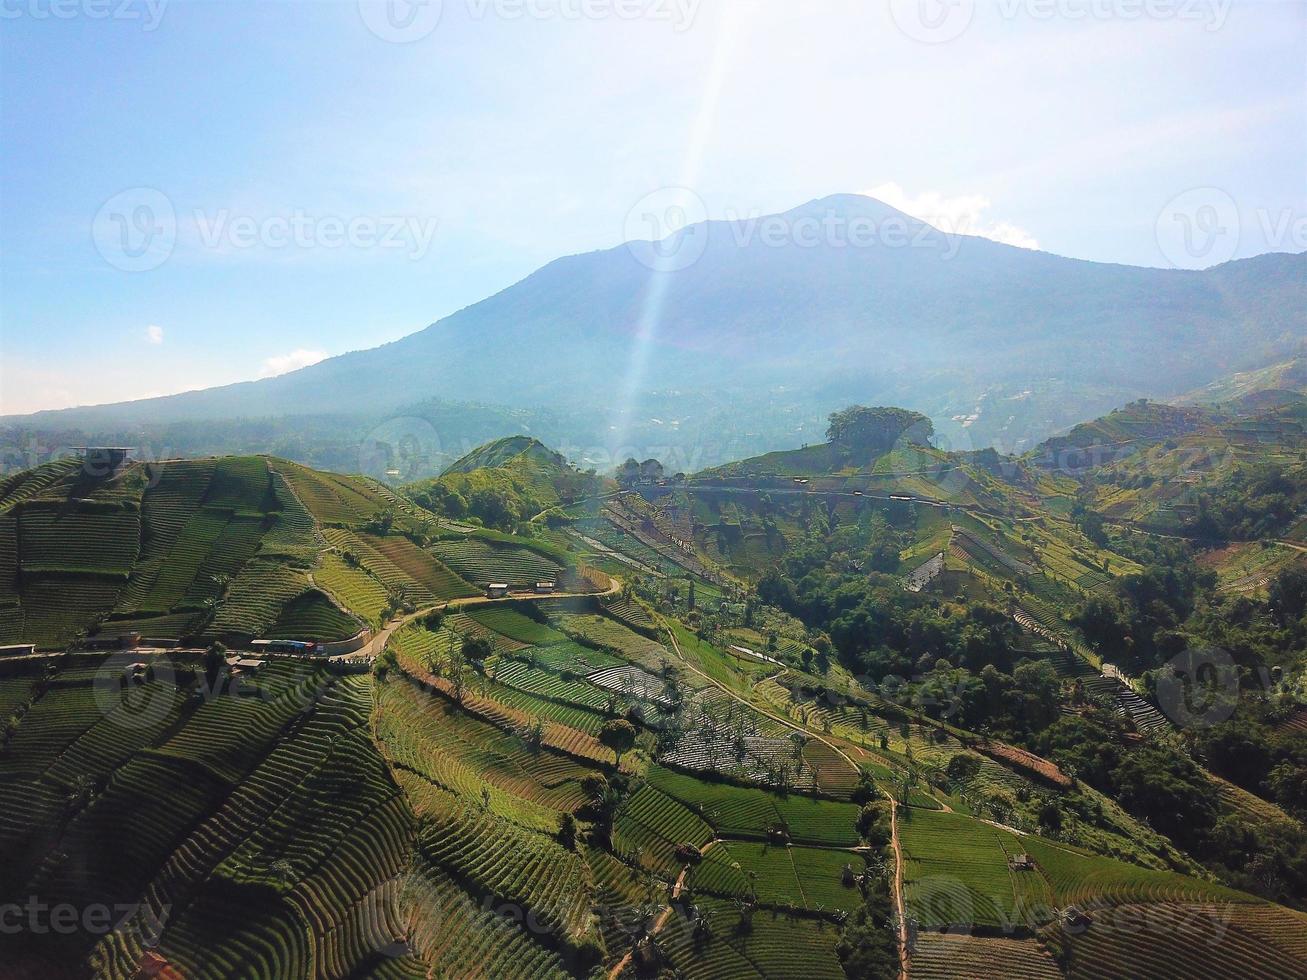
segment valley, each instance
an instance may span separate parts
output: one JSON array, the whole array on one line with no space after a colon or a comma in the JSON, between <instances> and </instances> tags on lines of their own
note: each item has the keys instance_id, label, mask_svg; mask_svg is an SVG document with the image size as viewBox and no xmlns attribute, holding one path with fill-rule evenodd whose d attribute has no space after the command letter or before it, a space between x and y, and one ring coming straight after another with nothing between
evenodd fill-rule
<instances>
[{"instance_id":1,"label":"valley","mask_svg":"<svg viewBox=\"0 0 1307 980\"><path fill-rule=\"evenodd\" d=\"M1307 970L1303 881L1293 878L1303 807L1230 769L1224 725L1193 727L1168 698L1167 639L1114 641L1132 594L1157 575L1155 549L1198 548L1197 557L1168 559L1192 577L1208 602L1273 603L1300 569L1300 551L1273 544L1190 545L1184 537L1241 531L1291 545L1298 507L1244 494L1245 514L1217 506L1233 467L1293 464L1303 434L1290 407L1243 415L1135 404L1022 458L933 449L927 420L913 413L850 408L828 443L672 477L651 465L620 466L615 479L583 474L532 439L502 439L475 451L438 478L398 489L262 456L122 464L104 474L70 460L16 475L0 486L6 558L0 679L3 899L22 909L126 909L104 927L5 935L3 955L24 976L789 976L953 976L963 962L983 976L1115 975L1139 960L1182 963L1184 976L1293 975ZM1237 709L1264 727L1299 710L1304 665L1293 643L1271 660L1241 663ZM1215 837L1232 820L1247 828L1241 847L1273 877L1250 875ZM1204 794L1206 829L1168 823L1166 805L1191 809ZM1159 811L1145 791L1172 765L1177 795ZM1094 465L1058 465L1072 447ZM1267 728L1266 752L1293 752ZM1200 445L1219 465L1189 466Z\"/></svg>"}]
</instances>

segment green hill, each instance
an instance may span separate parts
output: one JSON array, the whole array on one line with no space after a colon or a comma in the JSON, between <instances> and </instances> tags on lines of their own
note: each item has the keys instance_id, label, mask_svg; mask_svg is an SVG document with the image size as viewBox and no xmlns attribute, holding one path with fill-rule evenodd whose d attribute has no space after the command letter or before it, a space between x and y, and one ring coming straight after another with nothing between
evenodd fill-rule
<instances>
[{"instance_id":1,"label":"green hill","mask_svg":"<svg viewBox=\"0 0 1307 980\"><path fill-rule=\"evenodd\" d=\"M440 477L406 486L403 493L424 508L455 519L474 519L488 527L509 530L541 513L600 492L604 486L603 478L576 470L562 456L530 437L514 436L493 441L475 449L449 466Z\"/></svg>"},{"instance_id":2,"label":"green hill","mask_svg":"<svg viewBox=\"0 0 1307 980\"><path fill-rule=\"evenodd\" d=\"M76 462L60 461L10 478L0 489L0 641L57 648L84 637L108 637L133 632L160 639L242 643L255 636L320 641L342 640L380 622L383 607L397 608L402 598L471 594L473 590L426 552L410 574L388 564L380 573L332 540L332 535L369 532L386 542L378 547L420 550L405 537L431 519L383 487L366 480L322 473L269 457L224 457L129 465L110 477L91 476Z\"/></svg>"},{"instance_id":3,"label":"green hill","mask_svg":"<svg viewBox=\"0 0 1307 980\"><path fill-rule=\"evenodd\" d=\"M259 456L134 465L102 480L65 461L0 482L0 606L21 634L35 609L69 636L145 627L195 639L347 634L409 610L372 664L276 657L231 677L196 653L71 652L0 661L0 902L131 908L131 918L57 935L0 930L0 960L18 976L327 978L508 977L896 977L895 909L902 901L913 976L1026 976L1166 975L1167 961L1195 978L1305 973L1300 804L1290 777L1297 737L1274 716L1180 736L1140 695L1128 700L1090 664L1115 649L1085 609L1115 609L1166 572L1190 582L1189 558L1167 552L1169 566L1083 516L1099 480L988 452L951 454L872 426L859 436L664 481L652 478L618 494L591 477L564 496L553 481L583 477L534 440L498 440L465 457L438 485L558 493L558 521L521 521L521 535L472 526L426 510L419 494ZM1086 443L1121 434L1147 451L1220 432L1233 446L1250 422L1222 414L1197 427L1134 405L1085 435ZM1180 617L1172 591L1142 591L1142 613ZM1264 749L1251 772L1238 736L1247 729ZM479 594L490 580L522 589L504 600ZM1149 622L1130 631L1165 645L1169 634ZM539 579L558 581L562 594L530 594ZM1250 599L1242 616L1272 615Z\"/></svg>"}]
</instances>

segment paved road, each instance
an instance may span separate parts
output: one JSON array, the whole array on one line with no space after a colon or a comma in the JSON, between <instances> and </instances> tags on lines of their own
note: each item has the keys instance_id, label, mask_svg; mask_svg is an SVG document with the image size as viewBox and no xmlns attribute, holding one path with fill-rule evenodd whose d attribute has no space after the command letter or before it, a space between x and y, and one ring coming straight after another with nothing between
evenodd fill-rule
<instances>
[{"instance_id":1,"label":"paved road","mask_svg":"<svg viewBox=\"0 0 1307 980\"><path fill-rule=\"evenodd\" d=\"M443 611L452 604L462 607L522 601L536 601L557 598L598 598L611 596L620 592L622 585L621 579L615 576L610 576L610 587L600 592L558 592L539 594L534 592L512 593L505 597L493 598L482 596L450 599L418 610L392 620L372 637L368 643L356 651L327 658L331 660L341 660L362 657L374 658L380 654L389 638L393 633L407 625L434 612Z\"/></svg>"}]
</instances>

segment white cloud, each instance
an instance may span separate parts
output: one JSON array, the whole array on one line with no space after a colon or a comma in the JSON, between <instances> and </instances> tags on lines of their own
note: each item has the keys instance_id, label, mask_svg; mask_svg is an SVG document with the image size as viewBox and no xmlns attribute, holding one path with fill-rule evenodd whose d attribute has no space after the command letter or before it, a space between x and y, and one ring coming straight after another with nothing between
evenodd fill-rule
<instances>
[{"instance_id":1,"label":"white cloud","mask_svg":"<svg viewBox=\"0 0 1307 980\"><path fill-rule=\"evenodd\" d=\"M286 354L274 356L264 359L260 373L260 378L266 378L273 377L315 364L323 360L329 356L326 352L299 348Z\"/></svg>"},{"instance_id":2,"label":"white cloud","mask_svg":"<svg viewBox=\"0 0 1307 980\"><path fill-rule=\"evenodd\" d=\"M164 331L162 327L151 324L146 327L144 331L146 342L153 345L159 345L163 343L164 337Z\"/></svg>"},{"instance_id":3,"label":"white cloud","mask_svg":"<svg viewBox=\"0 0 1307 980\"><path fill-rule=\"evenodd\" d=\"M948 196L931 189L912 196L897 182L887 182L864 192L869 196L877 199L948 234L972 235L1027 249L1039 249L1039 243L1031 233L1009 222L989 220L986 216L992 205L988 198L980 194Z\"/></svg>"}]
</instances>

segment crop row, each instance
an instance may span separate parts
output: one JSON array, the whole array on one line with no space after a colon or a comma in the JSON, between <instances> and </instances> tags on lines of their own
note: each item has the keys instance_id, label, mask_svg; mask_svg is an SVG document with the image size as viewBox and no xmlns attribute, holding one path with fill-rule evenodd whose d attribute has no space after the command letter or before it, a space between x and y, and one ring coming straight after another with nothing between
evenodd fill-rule
<instances>
[{"instance_id":1,"label":"crop row","mask_svg":"<svg viewBox=\"0 0 1307 980\"><path fill-rule=\"evenodd\" d=\"M557 580L562 568L556 563L529 549L508 544L490 543L479 538L469 537L461 539L436 542L432 547L438 558L463 578L473 583L505 582L514 587L528 587L541 580Z\"/></svg>"},{"instance_id":2,"label":"crop row","mask_svg":"<svg viewBox=\"0 0 1307 980\"><path fill-rule=\"evenodd\" d=\"M923 932L916 937L911 958L912 976L932 980L951 980L958 977L992 976L1024 980L1060 980L1062 974L1056 962L1038 941L1030 939L993 938Z\"/></svg>"},{"instance_id":3,"label":"crop row","mask_svg":"<svg viewBox=\"0 0 1307 980\"><path fill-rule=\"evenodd\" d=\"M742 787L726 783L704 781L660 766L650 768L649 779L651 784L691 807L722 834L757 839L765 838L772 828L783 825L787 828L790 839L796 843L850 847L859 842L856 826L859 810L855 804L816 799L793 793L784 796L770 791Z\"/></svg>"},{"instance_id":4,"label":"crop row","mask_svg":"<svg viewBox=\"0 0 1307 980\"><path fill-rule=\"evenodd\" d=\"M475 882L479 890L530 909L540 926L559 936L579 936L586 930L590 903L590 888L582 860L550 837L519 828L482 810L461 806L443 814L428 814L420 832L419 845L424 856L461 879Z\"/></svg>"},{"instance_id":5,"label":"crop row","mask_svg":"<svg viewBox=\"0 0 1307 980\"><path fill-rule=\"evenodd\" d=\"M567 641L566 636L508 606L500 605L471 609L468 615L489 629L510 639L532 646L544 646Z\"/></svg>"},{"instance_id":6,"label":"crop row","mask_svg":"<svg viewBox=\"0 0 1307 980\"><path fill-rule=\"evenodd\" d=\"M516 917L502 914L493 904L489 907L462 888L448 873L437 867L424 866L407 877L400 899L401 907L408 913L413 943L427 962L441 964L441 975L456 980L489 977L505 980L564 980L569 976L556 952L536 940L534 933L523 926Z\"/></svg>"},{"instance_id":7,"label":"crop row","mask_svg":"<svg viewBox=\"0 0 1307 980\"><path fill-rule=\"evenodd\" d=\"M427 551L414 544L406 538L398 535L391 535L383 538L370 535L359 535L360 539L370 545L415 582L437 599L451 599L478 594L477 590L459 577Z\"/></svg>"},{"instance_id":8,"label":"crop row","mask_svg":"<svg viewBox=\"0 0 1307 980\"><path fill-rule=\"evenodd\" d=\"M20 565L25 573L56 571L84 571L125 575L130 571L137 557L140 539L140 515L138 510L93 508L83 509L74 505L33 503L23 506L19 512L18 533Z\"/></svg>"}]
</instances>

